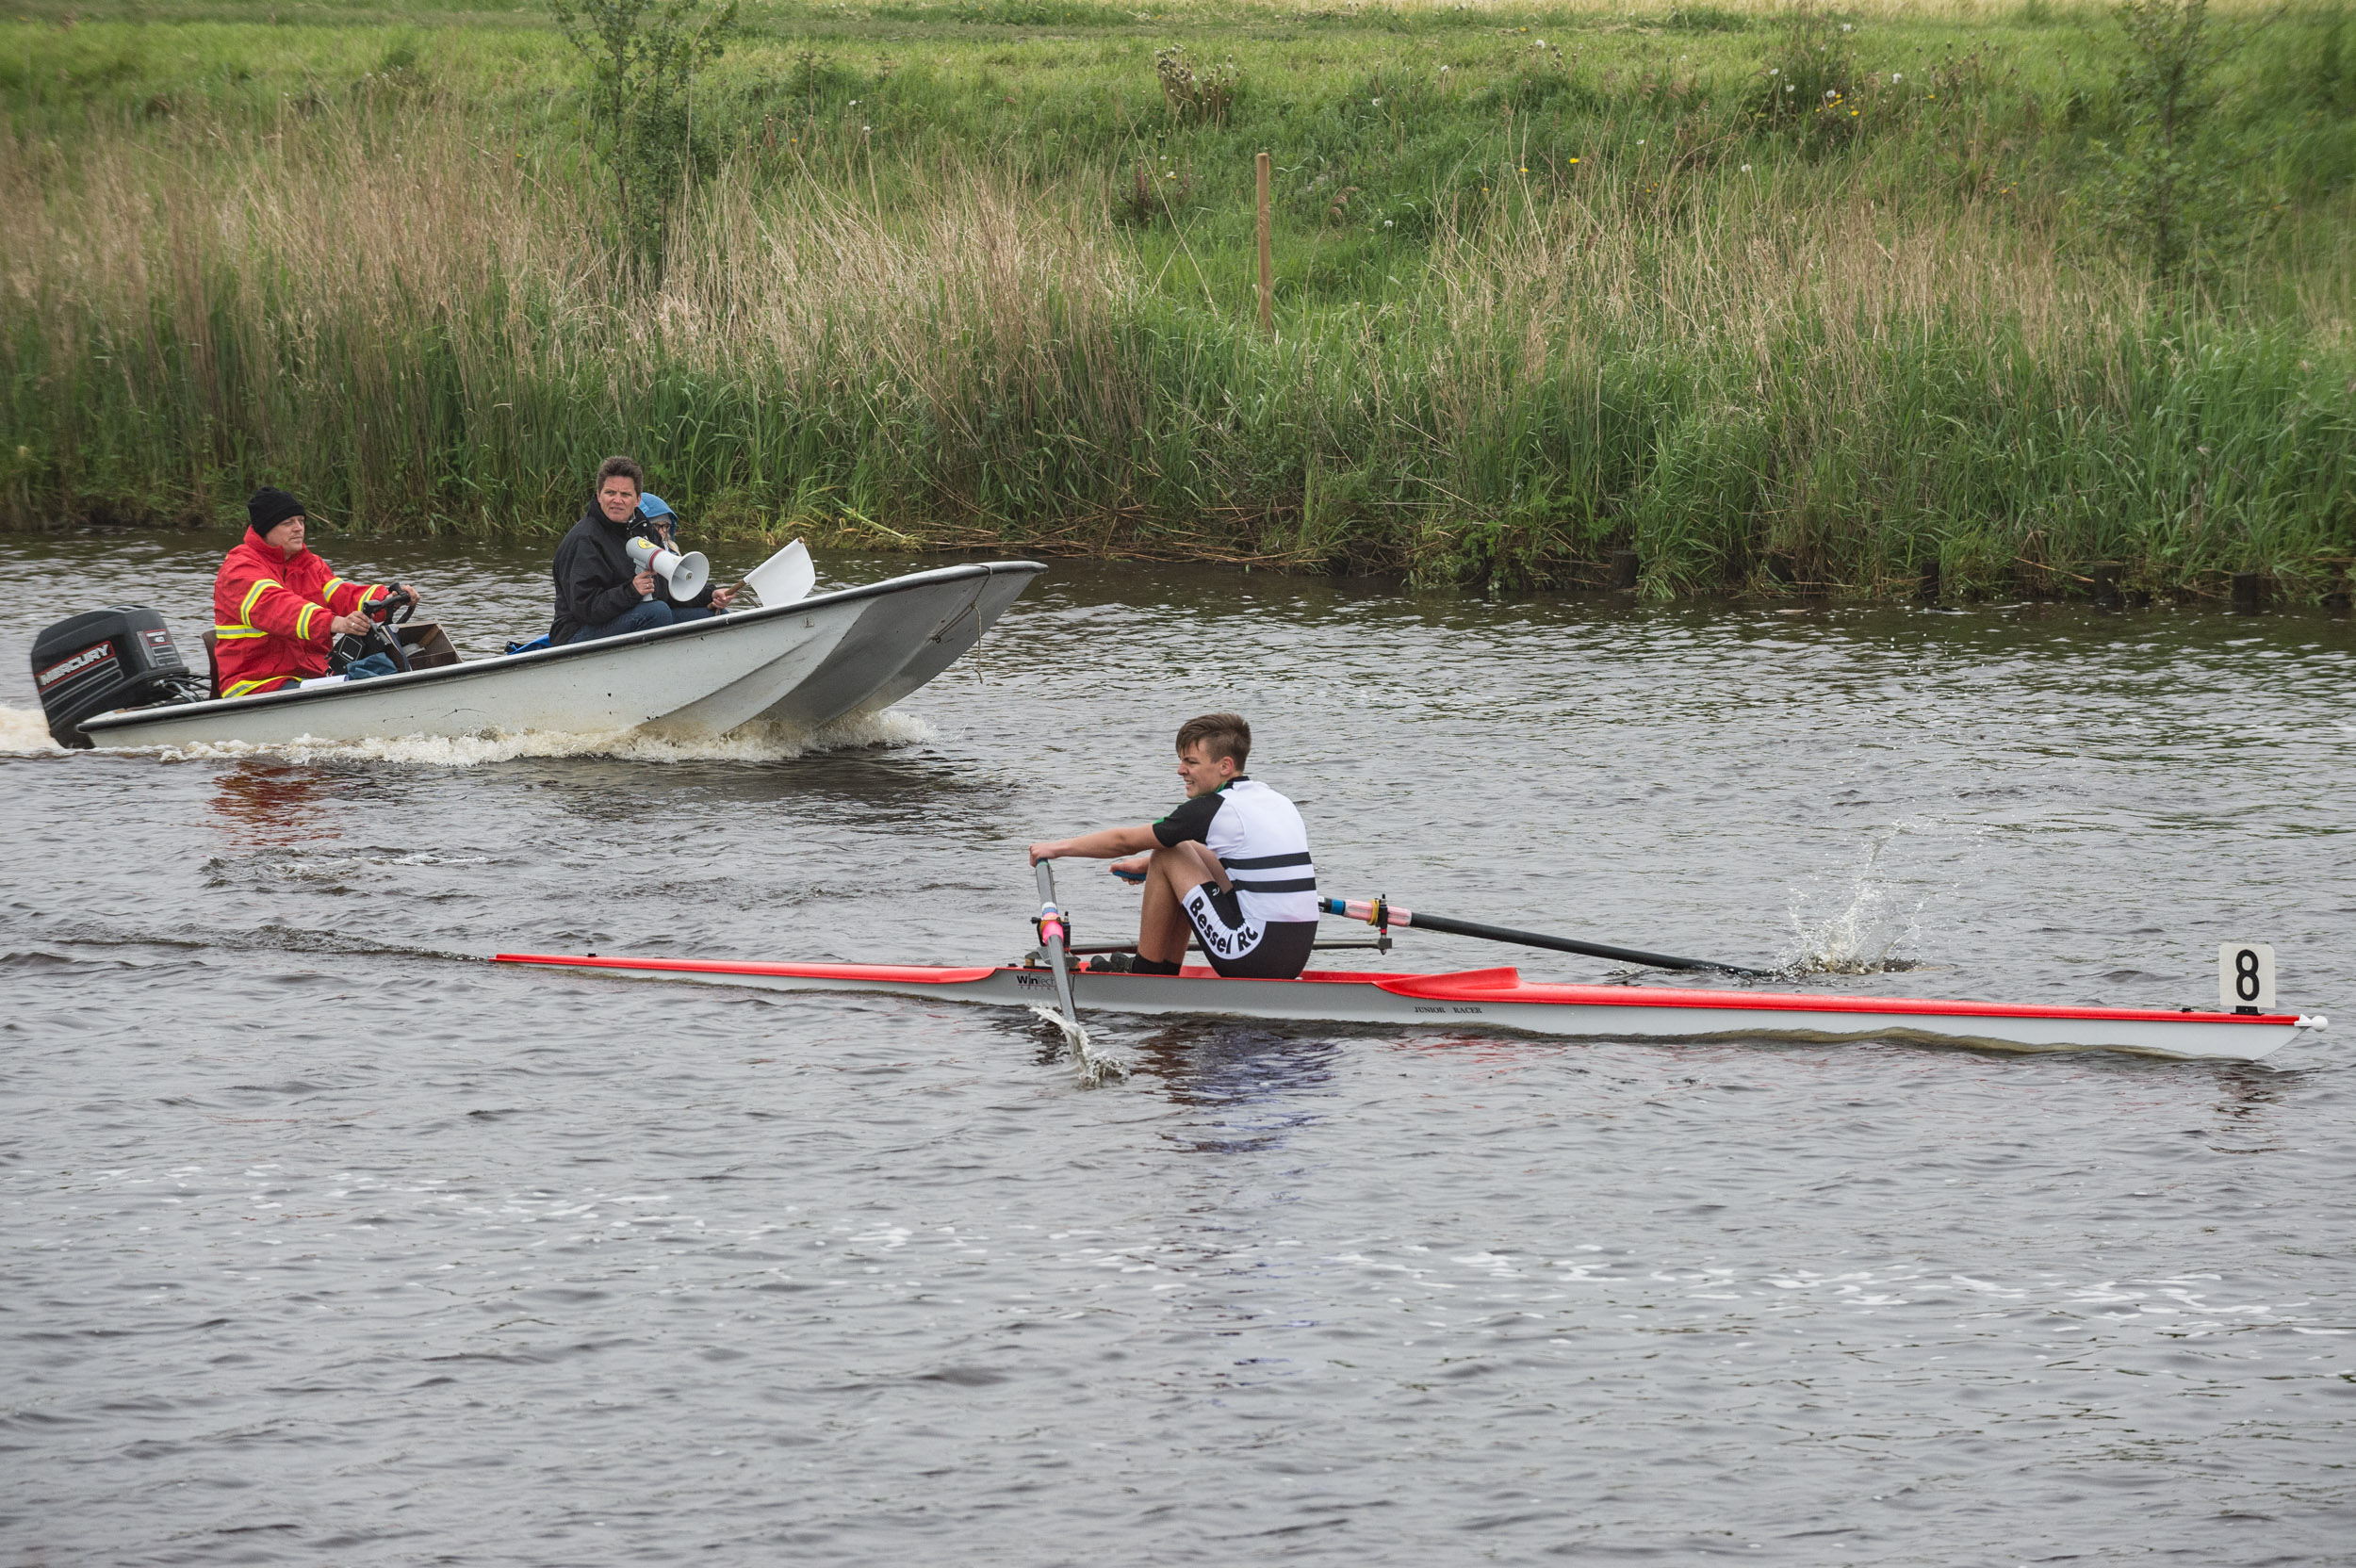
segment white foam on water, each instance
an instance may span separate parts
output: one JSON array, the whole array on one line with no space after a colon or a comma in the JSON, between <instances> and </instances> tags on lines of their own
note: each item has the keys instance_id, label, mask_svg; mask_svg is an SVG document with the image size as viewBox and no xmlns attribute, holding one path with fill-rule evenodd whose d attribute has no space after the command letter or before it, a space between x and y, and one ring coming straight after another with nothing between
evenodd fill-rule
<instances>
[{"instance_id":1,"label":"white foam on water","mask_svg":"<svg viewBox=\"0 0 2356 1568\"><path fill-rule=\"evenodd\" d=\"M519 760L585 757L660 763L700 761L768 762L794 759L813 752L925 744L937 738L931 727L919 717L888 710L852 715L811 728L759 721L721 735L687 740L637 731L581 734L532 731L461 737L416 737L335 742L308 738L266 744L228 742L163 749L156 754L169 760L216 760L265 756L299 762L358 760L464 768Z\"/></svg>"},{"instance_id":2,"label":"white foam on water","mask_svg":"<svg viewBox=\"0 0 2356 1568\"><path fill-rule=\"evenodd\" d=\"M63 751L49 734L45 714L39 709L26 710L0 707L0 755L13 754L20 755Z\"/></svg>"},{"instance_id":3,"label":"white foam on water","mask_svg":"<svg viewBox=\"0 0 2356 1568\"><path fill-rule=\"evenodd\" d=\"M458 866L490 864L491 857L481 855L443 855L426 852L399 854L386 852L355 854L313 854L294 853L273 858L257 858L246 862L268 874L303 880L336 881L352 875L356 868L384 868L413 866Z\"/></svg>"}]
</instances>

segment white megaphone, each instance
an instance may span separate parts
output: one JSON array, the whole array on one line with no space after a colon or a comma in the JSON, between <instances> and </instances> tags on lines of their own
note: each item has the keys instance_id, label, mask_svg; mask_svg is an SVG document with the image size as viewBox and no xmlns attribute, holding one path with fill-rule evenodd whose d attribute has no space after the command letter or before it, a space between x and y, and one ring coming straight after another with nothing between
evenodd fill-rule
<instances>
[{"instance_id":1,"label":"white megaphone","mask_svg":"<svg viewBox=\"0 0 2356 1568\"><path fill-rule=\"evenodd\" d=\"M744 584L752 589L765 607L798 601L809 595L815 582L815 570L809 551L801 540L796 539L746 575Z\"/></svg>"},{"instance_id":2,"label":"white megaphone","mask_svg":"<svg viewBox=\"0 0 2356 1568\"><path fill-rule=\"evenodd\" d=\"M665 580L670 596L675 601L686 602L700 593L710 577L709 562L701 552L691 552L682 556L644 538L631 538L627 547L629 555L641 570L649 570Z\"/></svg>"}]
</instances>

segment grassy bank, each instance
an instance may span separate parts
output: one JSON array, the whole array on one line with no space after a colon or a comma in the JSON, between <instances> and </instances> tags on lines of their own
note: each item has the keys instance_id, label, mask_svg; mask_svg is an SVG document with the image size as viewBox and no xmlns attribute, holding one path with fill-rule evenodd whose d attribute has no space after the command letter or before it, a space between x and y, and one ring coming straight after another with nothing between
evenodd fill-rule
<instances>
[{"instance_id":1,"label":"grassy bank","mask_svg":"<svg viewBox=\"0 0 2356 1568\"><path fill-rule=\"evenodd\" d=\"M2094 561L2123 561L2130 589L2220 595L2228 573L2262 570L2293 597L2332 592L2356 547L2356 16L2273 11L2225 64L2202 158L2223 186L2200 274L2164 288L2109 199L2127 122L2107 13L2048 8L1853 7L1830 109L1785 115L1773 94L1807 68L1777 12L1742 4L1642 10L1171 5L1138 13L1071 0L958 0L952 4L761 8L694 101L702 173L684 196L659 286L619 260L566 50L537 12L311 7L279 25L262 8L181 4L0 25L5 512L13 522L218 517L267 480L353 527L551 532L570 522L596 458L632 449L703 527L917 544L1235 559L1511 586L1598 582L1611 550L1637 549L1647 592L1910 592L1935 562L1950 593L2070 591ZM1154 67L1166 46L1236 71L1222 117L1173 116ZM1274 155L1277 335L1257 331L1251 155Z\"/></svg>"}]
</instances>

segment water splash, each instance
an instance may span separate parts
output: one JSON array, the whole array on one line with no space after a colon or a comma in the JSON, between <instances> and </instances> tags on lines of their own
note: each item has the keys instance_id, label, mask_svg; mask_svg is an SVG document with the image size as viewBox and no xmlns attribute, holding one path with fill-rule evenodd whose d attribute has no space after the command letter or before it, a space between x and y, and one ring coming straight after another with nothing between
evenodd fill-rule
<instances>
[{"instance_id":1,"label":"water splash","mask_svg":"<svg viewBox=\"0 0 2356 1568\"><path fill-rule=\"evenodd\" d=\"M705 761L766 762L787 760L815 752L925 744L937 737L923 719L888 710L879 712L857 713L810 728L757 721L718 736L685 739L635 730L590 734L531 731L460 737L416 737L334 742L306 738L272 743L224 742L160 749L151 754L169 761L232 760L265 756L299 763L327 760L372 760L442 767L467 768L519 760L584 757L657 763Z\"/></svg>"},{"instance_id":2,"label":"water splash","mask_svg":"<svg viewBox=\"0 0 2356 1568\"><path fill-rule=\"evenodd\" d=\"M1097 1087L1108 1081L1127 1078L1129 1070L1125 1063L1096 1052L1086 1026L1072 1019L1068 1019L1058 1010L1035 1004L1029 1011L1057 1030L1070 1049L1080 1086L1084 1087Z\"/></svg>"},{"instance_id":3,"label":"water splash","mask_svg":"<svg viewBox=\"0 0 2356 1568\"><path fill-rule=\"evenodd\" d=\"M1797 948L1780 966L1790 973L1869 974L1914 969L1917 961L1900 953L1918 944L1921 934L1920 918L1928 902L1928 894L1909 895L1891 886L1883 863L1890 846L1909 825L1895 823L1875 833L1865 858L1846 888L1833 893L1839 904L1827 909L1817 890L1794 890L1789 910Z\"/></svg>"},{"instance_id":4,"label":"water splash","mask_svg":"<svg viewBox=\"0 0 2356 1568\"><path fill-rule=\"evenodd\" d=\"M0 707L0 755L22 755L60 752L64 750L50 736L44 712L37 709L27 710Z\"/></svg>"}]
</instances>

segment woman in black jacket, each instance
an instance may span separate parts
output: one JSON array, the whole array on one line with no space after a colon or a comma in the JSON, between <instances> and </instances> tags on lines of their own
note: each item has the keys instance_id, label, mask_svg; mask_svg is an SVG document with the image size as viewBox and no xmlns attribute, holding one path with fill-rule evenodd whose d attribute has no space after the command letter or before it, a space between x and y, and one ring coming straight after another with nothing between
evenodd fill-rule
<instances>
[{"instance_id":1,"label":"woman in black jacket","mask_svg":"<svg viewBox=\"0 0 2356 1568\"><path fill-rule=\"evenodd\" d=\"M687 602L675 602L657 592L661 582L652 571L640 569L628 554L627 544L634 537L658 537L656 525L640 513L644 472L630 457L607 458L598 470L595 501L559 544L554 562L555 609L548 638L556 645L611 637L706 617L729 607L735 590L706 587Z\"/></svg>"}]
</instances>

